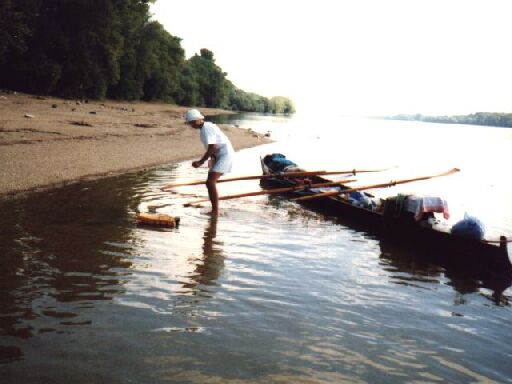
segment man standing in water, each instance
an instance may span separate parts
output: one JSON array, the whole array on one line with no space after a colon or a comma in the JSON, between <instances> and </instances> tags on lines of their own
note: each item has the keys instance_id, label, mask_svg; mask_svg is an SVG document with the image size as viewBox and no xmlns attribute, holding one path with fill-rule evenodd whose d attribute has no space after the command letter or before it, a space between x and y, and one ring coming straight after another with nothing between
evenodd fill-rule
<instances>
[{"instance_id":1,"label":"man standing in water","mask_svg":"<svg viewBox=\"0 0 512 384\"><path fill-rule=\"evenodd\" d=\"M200 129L200 139L206 150L205 154L198 160L191 163L194 168L199 167L210 158L210 168L206 184L212 208L212 215L217 216L219 213L218 201L217 182L222 175L231 171L234 151L230 142L226 135L222 132L218 126L210 122L204 122L204 116L196 109L192 109L187 112L185 117L187 124L196 129Z\"/></svg>"}]
</instances>

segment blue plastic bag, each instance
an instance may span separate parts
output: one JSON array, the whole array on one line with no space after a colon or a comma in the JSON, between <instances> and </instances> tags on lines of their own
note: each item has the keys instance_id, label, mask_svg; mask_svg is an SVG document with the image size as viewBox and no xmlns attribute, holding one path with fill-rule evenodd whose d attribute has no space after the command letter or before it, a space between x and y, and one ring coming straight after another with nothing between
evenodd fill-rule
<instances>
[{"instance_id":1,"label":"blue plastic bag","mask_svg":"<svg viewBox=\"0 0 512 384\"><path fill-rule=\"evenodd\" d=\"M452 226L451 231L453 235L476 240L482 240L484 237L484 232L485 232L483 224L477 219L469 216L466 213L464 219L458 222Z\"/></svg>"}]
</instances>

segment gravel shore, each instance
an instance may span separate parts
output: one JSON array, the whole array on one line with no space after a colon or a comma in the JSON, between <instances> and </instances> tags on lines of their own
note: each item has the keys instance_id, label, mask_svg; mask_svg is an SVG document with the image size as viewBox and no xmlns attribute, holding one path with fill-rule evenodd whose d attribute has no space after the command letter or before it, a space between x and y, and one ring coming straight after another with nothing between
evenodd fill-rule
<instances>
[{"instance_id":1,"label":"gravel shore","mask_svg":"<svg viewBox=\"0 0 512 384\"><path fill-rule=\"evenodd\" d=\"M69 100L12 93L0 92L0 198L19 196L29 191L51 188L73 182L117 174L195 158L203 153L197 131L184 124L183 117L187 108L163 103ZM267 142L266 138L249 130L225 125L221 127L237 149L255 146ZM230 112L205 108L201 112L208 116Z\"/></svg>"}]
</instances>

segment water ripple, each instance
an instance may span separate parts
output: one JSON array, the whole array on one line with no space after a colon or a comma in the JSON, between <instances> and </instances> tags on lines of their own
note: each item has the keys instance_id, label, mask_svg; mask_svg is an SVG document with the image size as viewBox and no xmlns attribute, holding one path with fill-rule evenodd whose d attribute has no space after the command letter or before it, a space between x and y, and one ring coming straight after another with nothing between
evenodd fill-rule
<instances>
[{"instance_id":1,"label":"water ripple","mask_svg":"<svg viewBox=\"0 0 512 384\"><path fill-rule=\"evenodd\" d=\"M66 373L66 380L47 380L58 383L93 370L99 381L117 382L121 376L139 383L182 382L442 382L510 382L509 364L512 340L507 332L512 314L510 288L495 289L470 276L460 276L399 247L279 197L267 196L222 202L222 215L216 220L207 215L209 203L200 208L183 207L184 202L207 196L204 185L161 192L161 184L205 178L207 169L192 170L187 162L68 188L0 207L4 213L0 223L0 262L4 267L0 276L0 375L4 367L22 378L35 371ZM332 152L317 151L311 156L286 143L237 153L237 163L242 165L234 174L258 173L258 158L267 151L286 151L310 168L332 163ZM136 226L135 215L139 211L154 211L182 217L180 228L164 229ZM509 228L510 220L506 207L500 211L492 204L486 214L494 220L488 233ZM257 182L220 185L221 195L259 189ZM351 160L372 166L369 154L347 147ZM368 126L355 126L363 132L382 136L370 121ZM399 157L405 150L392 143L389 156ZM469 176L459 179L460 184L470 186ZM418 163L419 170L433 165ZM447 195L458 195L446 188ZM31 375L26 382L37 382ZM85 360L88 367L76 363ZM454 212L462 208L455 203Z\"/></svg>"}]
</instances>

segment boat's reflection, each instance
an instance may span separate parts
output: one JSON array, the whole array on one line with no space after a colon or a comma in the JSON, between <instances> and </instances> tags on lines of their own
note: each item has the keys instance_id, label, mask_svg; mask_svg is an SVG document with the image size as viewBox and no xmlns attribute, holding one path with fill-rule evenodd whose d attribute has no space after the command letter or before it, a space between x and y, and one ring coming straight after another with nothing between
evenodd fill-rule
<instances>
[{"instance_id":1,"label":"boat's reflection","mask_svg":"<svg viewBox=\"0 0 512 384\"><path fill-rule=\"evenodd\" d=\"M452 286L456 293L456 301L460 304L464 304L464 295L477 292L497 305L509 305L509 299L503 292L512 285L512 278L493 276L483 271L476 270L457 263L450 262L453 258L438 249L434 249L427 244L419 244L387 237L375 232L369 231L367 227L356 222L331 215L320 209L314 209L315 214L323 219L365 234L370 238L378 240L381 250L380 257L383 268L390 270L392 282L398 284L413 284L420 281L435 284L440 284L442 280L448 279L446 284ZM308 212L296 204L277 196L269 196L268 203L277 208L288 210L290 215L296 217ZM485 293L488 289L490 294Z\"/></svg>"},{"instance_id":2,"label":"boat's reflection","mask_svg":"<svg viewBox=\"0 0 512 384\"><path fill-rule=\"evenodd\" d=\"M478 293L498 305L509 305L508 297L503 294L506 289L511 286L512 282L507 279L483 279L476 271L468 270L442 261L447 258L441 253L432 254L431 250L409 244L404 244L384 238L379 238L381 252L380 257L381 263L390 273L390 277L393 282L401 284L413 284L420 281L432 283L440 283L442 278L448 279L447 284L453 287L456 292L454 304L465 304L464 295ZM491 294L484 293L482 289L491 290ZM409 278L404 277L405 273Z\"/></svg>"}]
</instances>

